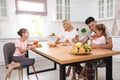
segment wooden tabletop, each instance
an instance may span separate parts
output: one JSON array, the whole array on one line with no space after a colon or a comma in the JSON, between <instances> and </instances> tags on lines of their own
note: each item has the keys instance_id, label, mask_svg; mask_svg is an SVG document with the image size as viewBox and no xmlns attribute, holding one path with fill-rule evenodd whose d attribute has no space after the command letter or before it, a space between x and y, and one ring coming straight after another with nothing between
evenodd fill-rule
<instances>
[{"instance_id":1,"label":"wooden tabletop","mask_svg":"<svg viewBox=\"0 0 120 80\"><path fill-rule=\"evenodd\" d=\"M35 52L38 54L40 54L57 62L61 64L65 64L70 63L81 61L93 59L106 57L114 55L120 54L120 51L116 51L104 49L93 49L90 54L86 55L76 55L72 54L70 50L71 48L71 46L67 46L57 45L57 47L50 47L46 44L48 43L42 43L42 47L31 50Z\"/></svg>"}]
</instances>

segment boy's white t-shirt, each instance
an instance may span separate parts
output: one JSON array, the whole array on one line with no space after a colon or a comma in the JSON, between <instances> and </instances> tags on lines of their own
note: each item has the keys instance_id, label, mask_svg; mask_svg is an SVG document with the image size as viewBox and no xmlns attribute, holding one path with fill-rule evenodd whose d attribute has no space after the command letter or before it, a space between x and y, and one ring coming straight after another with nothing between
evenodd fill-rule
<instances>
[{"instance_id":1,"label":"boy's white t-shirt","mask_svg":"<svg viewBox=\"0 0 120 80\"><path fill-rule=\"evenodd\" d=\"M73 31L61 31L59 35L57 36L61 39L59 40L63 42L65 39L69 39L69 42L72 43L72 39L75 38L76 35L79 35L77 31L75 30L71 30Z\"/></svg>"}]
</instances>

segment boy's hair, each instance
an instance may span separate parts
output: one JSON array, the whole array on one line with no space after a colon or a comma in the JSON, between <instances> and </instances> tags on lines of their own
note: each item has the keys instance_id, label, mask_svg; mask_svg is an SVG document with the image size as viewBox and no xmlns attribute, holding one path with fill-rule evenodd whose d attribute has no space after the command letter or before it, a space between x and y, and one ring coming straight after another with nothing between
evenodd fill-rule
<instances>
[{"instance_id":1,"label":"boy's hair","mask_svg":"<svg viewBox=\"0 0 120 80\"><path fill-rule=\"evenodd\" d=\"M87 25L93 21L94 21L96 20L92 17L88 17L85 21L85 25L86 23Z\"/></svg>"},{"instance_id":2,"label":"boy's hair","mask_svg":"<svg viewBox=\"0 0 120 80\"><path fill-rule=\"evenodd\" d=\"M106 28L104 24L97 24L95 27L96 30L104 32L101 34L105 34L106 32Z\"/></svg>"}]
</instances>

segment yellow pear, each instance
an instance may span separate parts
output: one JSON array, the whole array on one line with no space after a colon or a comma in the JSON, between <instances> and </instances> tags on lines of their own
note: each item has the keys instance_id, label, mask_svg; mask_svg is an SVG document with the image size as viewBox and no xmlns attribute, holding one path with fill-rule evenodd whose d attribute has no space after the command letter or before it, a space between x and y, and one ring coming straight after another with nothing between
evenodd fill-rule
<instances>
[{"instance_id":1,"label":"yellow pear","mask_svg":"<svg viewBox=\"0 0 120 80\"><path fill-rule=\"evenodd\" d=\"M72 52L74 53L78 52L78 48L76 47L72 47Z\"/></svg>"},{"instance_id":2,"label":"yellow pear","mask_svg":"<svg viewBox=\"0 0 120 80\"><path fill-rule=\"evenodd\" d=\"M81 48L83 44L81 42L78 42L74 45L76 46L74 47Z\"/></svg>"}]
</instances>

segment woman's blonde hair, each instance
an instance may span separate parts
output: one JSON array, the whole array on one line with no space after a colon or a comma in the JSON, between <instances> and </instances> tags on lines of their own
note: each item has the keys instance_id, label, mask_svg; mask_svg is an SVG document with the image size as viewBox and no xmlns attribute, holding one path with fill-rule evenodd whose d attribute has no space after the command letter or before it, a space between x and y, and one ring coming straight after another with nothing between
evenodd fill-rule
<instances>
[{"instance_id":1,"label":"woman's blonde hair","mask_svg":"<svg viewBox=\"0 0 120 80\"><path fill-rule=\"evenodd\" d=\"M65 23L69 26L69 30L72 31L74 28L69 20L65 19L64 18L63 23Z\"/></svg>"}]
</instances>

